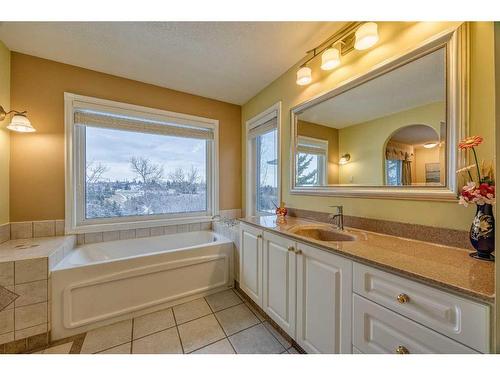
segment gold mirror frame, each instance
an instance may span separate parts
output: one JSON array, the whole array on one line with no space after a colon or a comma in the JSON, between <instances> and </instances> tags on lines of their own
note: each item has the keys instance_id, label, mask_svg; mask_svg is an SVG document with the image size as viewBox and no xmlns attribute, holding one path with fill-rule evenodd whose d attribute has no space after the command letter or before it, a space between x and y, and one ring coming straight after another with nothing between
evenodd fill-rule
<instances>
[{"instance_id":1,"label":"gold mirror frame","mask_svg":"<svg viewBox=\"0 0 500 375\"><path fill-rule=\"evenodd\" d=\"M458 142L468 134L469 99L468 95L469 79L469 31L468 24L464 23L458 27L443 32L422 43L412 50L403 54L389 59L375 66L366 73L349 79L334 88L292 108L291 113L291 173L290 194L351 197L398 199L416 200L451 201L457 200L458 184L456 171L466 165L466 158L458 152ZM348 186L344 185L316 186L296 186L296 175L297 117L301 112L322 102L330 99L358 86L443 47L446 49L446 69L447 95L446 102L447 138L446 185L441 187L401 186Z\"/></svg>"}]
</instances>

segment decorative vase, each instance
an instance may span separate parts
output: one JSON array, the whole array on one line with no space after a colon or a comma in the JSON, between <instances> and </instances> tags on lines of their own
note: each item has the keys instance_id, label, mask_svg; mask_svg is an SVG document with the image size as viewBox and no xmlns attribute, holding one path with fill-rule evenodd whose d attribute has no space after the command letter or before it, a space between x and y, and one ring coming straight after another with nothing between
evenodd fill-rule
<instances>
[{"instance_id":1,"label":"decorative vase","mask_svg":"<svg viewBox=\"0 0 500 375\"><path fill-rule=\"evenodd\" d=\"M476 249L477 253L471 253L470 256L480 260L494 261L494 257L491 253L494 251L495 245L495 222L493 214L492 205L490 204L486 204L482 205L477 205L477 210L470 229L470 239L472 246Z\"/></svg>"}]
</instances>

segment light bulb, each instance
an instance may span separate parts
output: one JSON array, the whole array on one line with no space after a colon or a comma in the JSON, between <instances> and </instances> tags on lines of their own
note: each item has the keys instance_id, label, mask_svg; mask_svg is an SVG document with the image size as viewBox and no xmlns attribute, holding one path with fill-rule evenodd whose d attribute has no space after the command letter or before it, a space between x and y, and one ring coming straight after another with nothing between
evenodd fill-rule
<instances>
[{"instance_id":1,"label":"light bulb","mask_svg":"<svg viewBox=\"0 0 500 375\"><path fill-rule=\"evenodd\" d=\"M424 144L423 147L429 149L436 147L438 144L438 142L428 142Z\"/></svg>"},{"instance_id":2,"label":"light bulb","mask_svg":"<svg viewBox=\"0 0 500 375\"><path fill-rule=\"evenodd\" d=\"M305 66L300 68L297 72L297 78L296 83L301 86L309 84L312 80L311 71L311 69Z\"/></svg>"},{"instance_id":3,"label":"light bulb","mask_svg":"<svg viewBox=\"0 0 500 375\"><path fill-rule=\"evenodd\" d=\"M328 48L323 52L322 56L322 60L321 69L324 70L331 70L335 68L340 65L341 61L340 60L340 51L336 48Z\"/></svg>"},{"instance_id":4,"label":"light bulb","mask_svg":"<svg viewBox=\"0 0 500 375\"><path fill-rule=\"evenodd\" d=\"M355 33L355 41L354 48L357 50L363 50L367 49L371 47L379 40L378 31L378 25L374 22L367 22L360 26Z\"/></svg>"}]
</instances>

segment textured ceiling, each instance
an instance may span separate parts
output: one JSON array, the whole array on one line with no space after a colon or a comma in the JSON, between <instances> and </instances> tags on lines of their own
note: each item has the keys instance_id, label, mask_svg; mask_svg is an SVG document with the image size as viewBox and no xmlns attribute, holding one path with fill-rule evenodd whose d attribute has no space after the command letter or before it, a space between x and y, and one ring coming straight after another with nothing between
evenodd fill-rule
<instances>
[{"instance_id":1,"label":"textured ceiling","mask_svg":"<svg viewBox=\"0 0 500 375\"><path fill-rule=\"evenodd\" d=\"M446 70L444 48L434 52L365 83L304 111L299 118L306 121L340 129L351 125L358 124L424 105L445 100L446 96L445 74Z\"/></svg>"},{"instance_id":2,"label":"textured ceiling","mask_svg":"<svg viewBox=\"0 0 500 375\"><path fill-rule=\"evenodd\" d=\"M343 26L344 22L1 22L0 27L0 38L11 50L136 80L237 104L243 104L272 82L304 56L305 51L320 43Z\"/></svg>"}]
</instances>

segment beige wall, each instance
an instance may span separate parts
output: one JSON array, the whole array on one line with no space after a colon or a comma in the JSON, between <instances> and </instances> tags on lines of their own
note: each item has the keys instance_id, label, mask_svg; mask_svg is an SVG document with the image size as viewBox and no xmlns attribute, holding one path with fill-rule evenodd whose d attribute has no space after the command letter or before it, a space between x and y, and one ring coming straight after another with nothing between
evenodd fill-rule
<instances>
[{"instance_id":1,"label":"beige wall","mask_svg":"<svg viewBox=\"0 0 500 375\"><path fill-rule=\"evenodd\" d=\"M64 218L64 122L63 93L68 92L205 117L219 120L220 128L220 209L233 209L241 207L241 107L231 104L97 72L77 67L18 53L12 53L11 78L11 103L13 107L28 111L29 117L37 132L33 134L11 134L10 192L10 221L57 219Z\"/></svg>"},{"instance_id":2,"label":"beige wall","mask_svg":"<svg viewBox=\"0 0 500 375\"><path fill-rule=\"evenodd\" d=\"M470 227L475 208L466 209L453 202L437 202L398 200L344 198L289 195L290 173L289 149L290 141L290 109L306 100L332 89L345 80L367 71L372 67L398 54L408 51L434 35L458 24L451 22L425 22L421 23L379 22L380 40L374 48L361 52L355 51L343 57L343 63L341 67L329 72L322 71L319 66L320 59L315 59L312 65L313 73L313 83L304 87L296 85L295 77L300 61L242 107L242 124L278 101L282 101L282 192L283 200L288 206L322 211L326 211L329 205L338 204L344 205L346 214L352 215L466 230ZM486 136L485 144L480 147L479 155L492 159L494 147L494 89L493 24L489 22L471 23L471 76L470 133ZM245 143L242 141L243 155L245 155Z\"/></svg>"},{"instance_id":3,"label":"beige wall","mask_svg":"<svg viewBox=\"0 0 500 375\"><path fill-rule=\"evenodd\" d=\"M439 163L440 149L437 147L430 149L419 147L420 148L415 148L413 164L415 167L413 178L415 183L426 183L426 177L425 164L430 163ZM440 172L442 172L443 166L440 162Z\"/></svg>"},{"instance_id":4,"label":"beige wall","mask_svg":"<svg viewBox=\"0 0 500 375\"><path fill-rule=\"evenodd\" d=\"M0 122L0 225L9 222L9 170L10 148L10 136L9 132L5 127L8 123L10 116L8 116L4 121ZM7 112L11 109L10 102L10 52L0 40L0 104Z\"/></svg>"},{"instance_id":5,"label":"beige wall","mask_svg":"<svg viewBox=\"0 0 500 375\"><path fill-rule=\"evenodd\" d=\"M344 128L339 130L339 150L341 154L348 153L352 156L350 162L340 167L340 184L348 184L383 185L385 181L385 146L390 137L395 131L408 125L421 124L432 126L440 134L440 123L446 119L445 102L437 102L400 112Z\"/></svg>"},{"instance_id":6,"label":"beige wall","mask_svg":"<svg viewBox=\"0 0 500 375\"><path fill-rule=\"evenodd\" d=\"M339 133L337 129L301 120L297 120L297 134L300 135L324 140L328 141L328 153L327 176L327 180L328 184L338 184L339 180L338 173L338 169L339 149L338 145L339 141L338 136Z\"/></svg>"}]
</instances>

